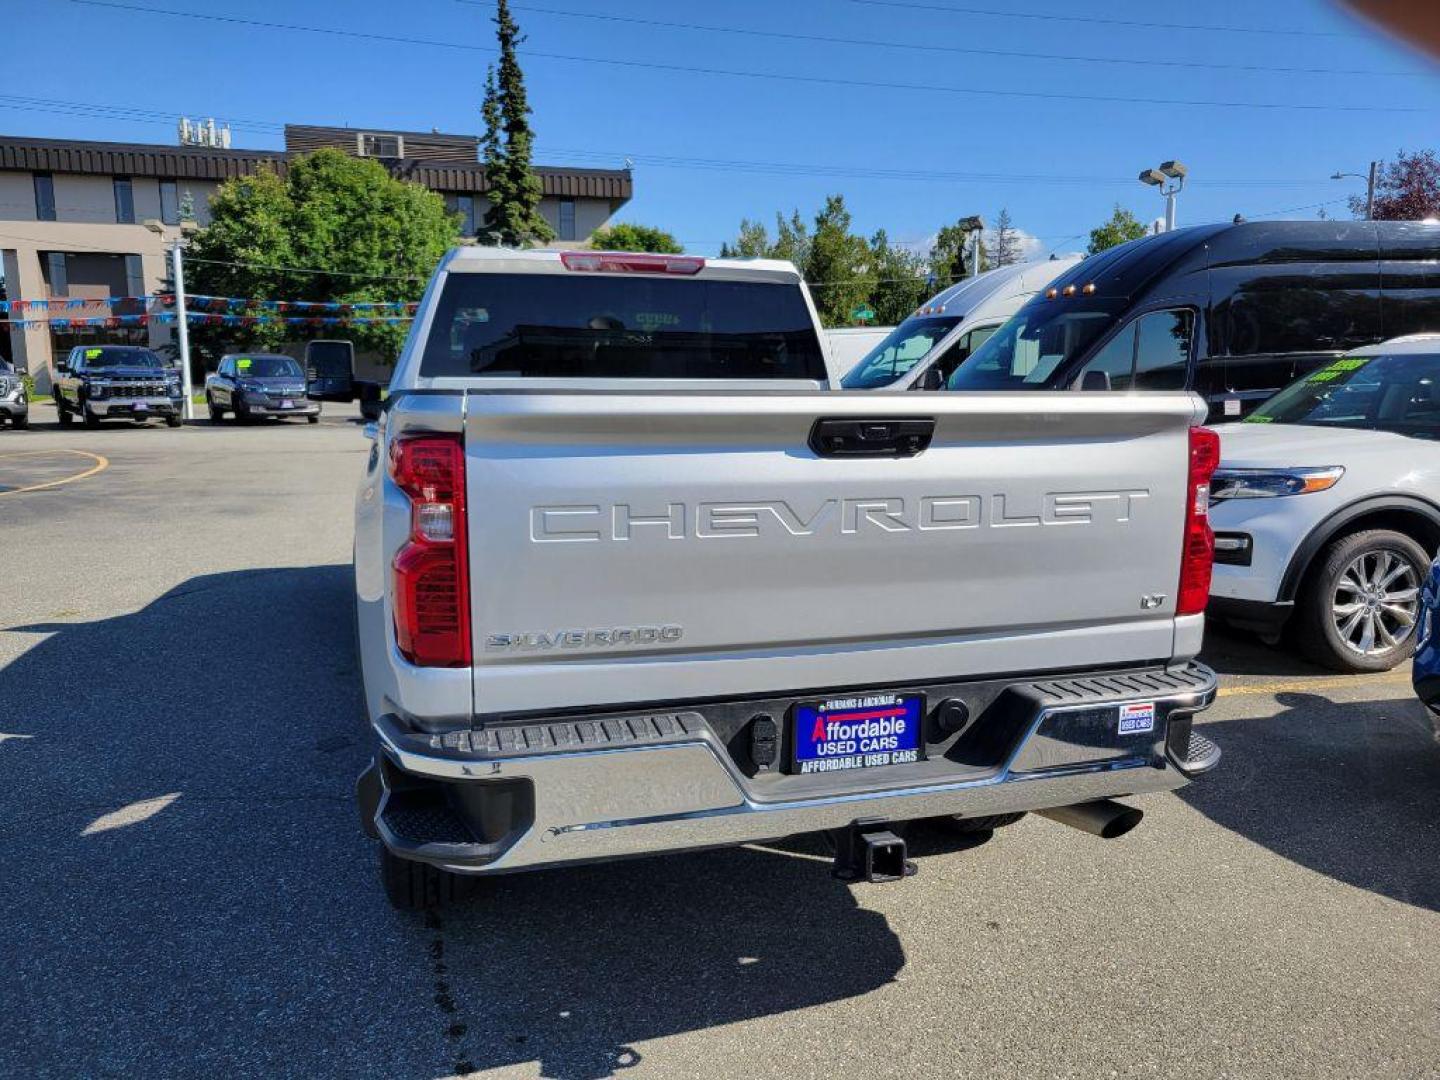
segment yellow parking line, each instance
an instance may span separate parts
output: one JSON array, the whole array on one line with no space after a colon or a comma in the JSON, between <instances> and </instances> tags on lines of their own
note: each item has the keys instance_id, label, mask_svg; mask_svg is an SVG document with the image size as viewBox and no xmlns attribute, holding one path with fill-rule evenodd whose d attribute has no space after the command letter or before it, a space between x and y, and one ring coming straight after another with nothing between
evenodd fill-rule
<instances>
[{"instance_id":1,"label":"yellow parking line","mask_svg":"<svg viewBox=\"0 0 1440 1080\"><path fill-rule=\"evenodd\" d=\"M1217 692L1220 697L1291 692L1300 692L1353 687L1373 686L1378 684L1407 683L1411 680L1408 668L1402 671L1372 676L1341 675L1294 680L1267 681L1259 683L1233 686L1222 686Z\"/></svg>"},{"instance_id":2,"label":"yellow parking line","mask_svg":"<svg viewBox=\"0 0 1440 1080\"><path fill-rule=\"evenodd\" d=\"M75 474L51 481L0 491L0 498L7 496L43 490L78 481L96 474L110 466L108 459L100 455L80 450L66 449L29 451L0 454L0 461L11 458L32 457L56 454L71 454L91 459L95 464L85 470Z\"/></svg>"}]
</instances>

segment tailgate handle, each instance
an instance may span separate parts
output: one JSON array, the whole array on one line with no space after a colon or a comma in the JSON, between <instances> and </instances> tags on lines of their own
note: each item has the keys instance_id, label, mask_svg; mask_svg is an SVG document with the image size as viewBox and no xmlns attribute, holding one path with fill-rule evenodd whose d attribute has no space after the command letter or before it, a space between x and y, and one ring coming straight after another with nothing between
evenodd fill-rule
<instances>
[{"instance_id":1,"label":"tailgate handle","mask_svg":"<svg viewBox=\"0 0 1440 1080\"><path fill-rule=\"evenodd\" d=\"M920 454L931 444L936 420L932 418L868 418L821 418L816 420L811 430L808 442L814 454L823 457L911 457Z\"/></svg>"}]
</instances>

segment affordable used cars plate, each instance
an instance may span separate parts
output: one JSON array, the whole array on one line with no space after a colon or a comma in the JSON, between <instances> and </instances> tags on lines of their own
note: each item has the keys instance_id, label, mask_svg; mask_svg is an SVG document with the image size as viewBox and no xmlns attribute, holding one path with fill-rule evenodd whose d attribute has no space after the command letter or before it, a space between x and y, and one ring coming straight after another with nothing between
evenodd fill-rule
<instances>
[{"instance_id":1,"label":"affordable used cars plate","mask_svg":"<svg viewBox=\"0 0 1440 1080\"><path fill-rule=\"evenodd\" d=\"M838 771L916 762L923 757L922 729L924 713L924 695L879 692L844 696L794 705L792 712L791 772L803 774Z\"/></svg>"}]
</instances>

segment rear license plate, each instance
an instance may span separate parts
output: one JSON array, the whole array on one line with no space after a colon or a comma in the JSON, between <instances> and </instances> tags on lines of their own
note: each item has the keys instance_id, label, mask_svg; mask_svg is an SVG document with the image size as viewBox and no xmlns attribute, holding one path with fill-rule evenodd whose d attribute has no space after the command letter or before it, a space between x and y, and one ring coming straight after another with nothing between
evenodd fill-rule
<instances>
[{"instance_id":1,"label":"rear license plate","mask_svg":"<svg viewBox=\"0 0 1440 1080\"><path fill-rule=\"evenodd\" d=\"M870 693L797 704L792 709L792 739L791 772L801 774L841 771L915 762L923 758L924 695L916 694Z\"/></svg>"}]
</instances>

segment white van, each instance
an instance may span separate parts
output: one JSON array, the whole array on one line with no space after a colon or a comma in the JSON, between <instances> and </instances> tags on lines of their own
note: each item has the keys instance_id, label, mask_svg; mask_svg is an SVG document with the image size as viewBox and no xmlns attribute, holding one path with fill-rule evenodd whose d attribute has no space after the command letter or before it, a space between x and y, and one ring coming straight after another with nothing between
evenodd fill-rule
<instances>
[{"instance_id":1,"label":"white van","mask_svg":"<svg viewBox=\"0 0 1440 1080\"><path fill-rule=\"evenodd\" d=\"M849 371L860 360L867 355L893 332L895 326L865 326L825 329L824 335L830 354L833 371Z\"/></svg>"},{"instance_id":2,"label":"white van","mask_svg":"<svg viewBox=\"0 0 1440 1080\"><path fill-rule=\"evenodd\" d=\"M883 389L888 390L939 389L956 366L1037 293L1082 260L1080 255L1074 255L1037 262L1019 263L989 271L949 287L931 299L872 348L841 380L843 389Z\"/></svg>"}]
</instances>

